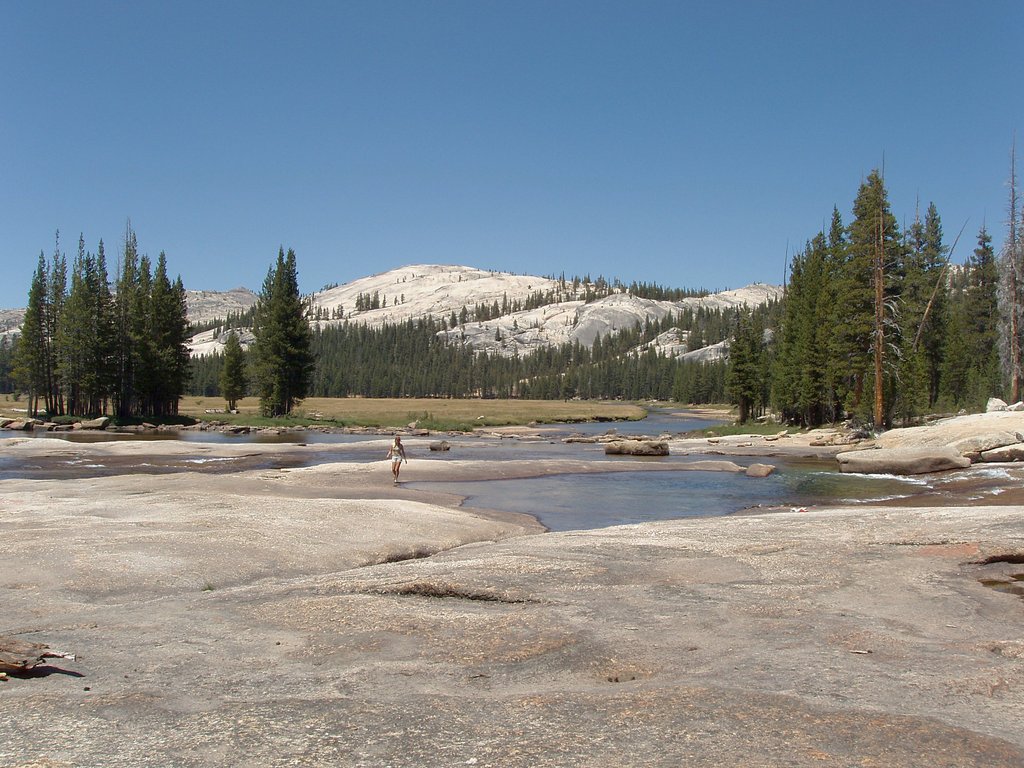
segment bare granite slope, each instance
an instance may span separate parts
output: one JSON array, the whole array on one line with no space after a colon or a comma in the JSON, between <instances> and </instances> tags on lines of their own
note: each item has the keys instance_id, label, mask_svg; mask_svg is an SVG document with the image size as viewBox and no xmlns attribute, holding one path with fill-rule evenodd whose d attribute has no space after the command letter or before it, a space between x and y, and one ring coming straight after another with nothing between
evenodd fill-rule
<instances>
[{"instance_id":1,"label":"bare granite slope","mask_svg":"<svg viewBox=\"0 0 1024 768\"><path fill-rule=\"evenodd\" d=\"M1024 569L1024 514L1018 506L868 507L677 521L538 536L529 521L453 508L454 499L390 486L384 466L341 462L300 469L0 481L1 634L76 652L79 657L0 683L0 764L7 766L530 766L1024 766L1019 713L1024 705L1024 605L1018 595L993 589ZM159 462L181 450L160 442L100 447L67 444L81 461ZM242 461L282 446L211 446L203 458ZM460 476L502 477L504 462L461 462ZM3 450L32 458L54 441L4 440ZM283 448L290 456L325 449L298 445ZM446 463L423 461L437 477Z\"/></svg>"},{"instance_id":2,"label":"bare granite slope","mask_svg":"<svg viewBox=\"0 0 1024 768\"><path fill-rule=\"evenodd\" d=\"M346 321L374 327L424 318L449 322L454 314L457 320L464 308L471 310L479 304L499 307L517 301L525 303L533 294L558 291L560 282L549 278L449 265L410 265L319 291L310 297L311 306L325 319L317 321L325 326ZM656 301L618 292L588 303L579 296L570 296L562 301L502 315L488 320L457 324L442 333L478 349L502 355L524 354L542 347L577 341L589 347L598 338L691 308L724 309L743 305L756 306L781 295L781 287L756 284L739 289L675 301ZM190 346L192 354L201 355L222 350L227 330L220 329L195 337ZM679 357L701 355L702 351L687 349L685 334L660 338L652 344L664 353ZM373 309L356 309L359 297L376 297L380 306ZM717 345L700 358L721 357L726 353L725 345ZM250 339L243 333L243 344Z\"/></svg>"}]
</instances>

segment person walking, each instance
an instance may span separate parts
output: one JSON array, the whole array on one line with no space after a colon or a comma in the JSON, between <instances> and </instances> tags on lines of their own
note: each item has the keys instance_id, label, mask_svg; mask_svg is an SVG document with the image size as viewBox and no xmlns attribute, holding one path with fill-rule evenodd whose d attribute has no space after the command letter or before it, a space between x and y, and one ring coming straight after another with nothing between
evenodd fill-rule
<instances>
[{"instance_id":1,"label":"person walking","mask_svg":"<svg viewBox=\"0 0 1024 768\"><path fill-rule=\"evenodd\" d=\"M402 462L407 462L404 446L402 444L400 435L396 435L387 455L391 462L391 468L394 480L394 484L399 484L399 475Z\"/></svg>"}]
</instances>

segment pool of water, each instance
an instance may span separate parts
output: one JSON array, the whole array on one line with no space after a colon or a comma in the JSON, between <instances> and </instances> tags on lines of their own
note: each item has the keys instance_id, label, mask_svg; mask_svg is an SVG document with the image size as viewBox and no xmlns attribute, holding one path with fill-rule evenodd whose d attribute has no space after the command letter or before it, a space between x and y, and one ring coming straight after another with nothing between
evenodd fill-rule
<instances>
[{"instance_id":1,"label":"pool of water","mask_svg":"<svg viewBox=\"0 0 1024 768\"><path fill-rule=\"evenodd\" d=\"M510 480L408 483L409 487L441 491L465 497L465 506L523 513L534 516L552 531L574 530L688 517L724 515L755 508L804 508L826 503L856 504L907 497L927 490L928 484L919 479L884 476L843 475L824 469L821 463L784 465L767 478L751 478L739 473L692 470L678 471L625 471L570 474Z\"/></svg>"}]
</instances>

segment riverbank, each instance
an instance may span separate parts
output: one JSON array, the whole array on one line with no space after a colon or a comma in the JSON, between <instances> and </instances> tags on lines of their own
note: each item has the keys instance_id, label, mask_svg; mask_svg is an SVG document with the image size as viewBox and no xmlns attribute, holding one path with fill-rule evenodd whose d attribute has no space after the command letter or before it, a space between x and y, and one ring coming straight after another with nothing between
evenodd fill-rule
<instances>
[{"instance_id":1,"label":"riverbank","mask_svg":"<svg viewBox=\"0 0 1024 768\"><path fill-rule=\"evenodd\" d=\"M341 460L291 468L242 468L270 450L293 458L337 448L313 445L233 445L143 441L85 444L35 438L3 442L3 455L29 462L67 450L67 461L141 463L180 460L200 449L203 461L239 461L238 471L0 481L0 532L6 564L0 577L0 633L76 653L29 676L0 682L0 764L17 766L278 765L678 766L759 765L1016 766L1024 764L1024 740L1017 721L1024 693L1024 600L1007 590L1024 567L1024 520L1017 506L863 507L676 521L544 535L529 517L455 508L458 498L391 486L384 466ZM497 478L538 471L537 462L431 461L416 461L415 475ZM579 471L580 461L546 462L544 471Z\"/></svg>"}]
</instances>

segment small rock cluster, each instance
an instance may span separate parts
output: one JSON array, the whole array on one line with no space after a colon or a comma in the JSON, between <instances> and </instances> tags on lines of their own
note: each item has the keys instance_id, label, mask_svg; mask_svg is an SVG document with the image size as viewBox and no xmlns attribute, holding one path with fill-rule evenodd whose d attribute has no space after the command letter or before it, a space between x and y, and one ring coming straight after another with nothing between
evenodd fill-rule
<instances>
[{"instance_id":1,"label":"small rock cluster","mask_svg":"<svg viewBox=\"0 0 1024 768\"><path fill-rule=\"evenodd\" d=\"M91 430L102 430L107 428L110 421L109 417L105 416L90 420L85 420L68 424L60 424L28 417L23 419L0 418L0 429L12 431L68 431Z\"/></svg>"}]
</instances>

